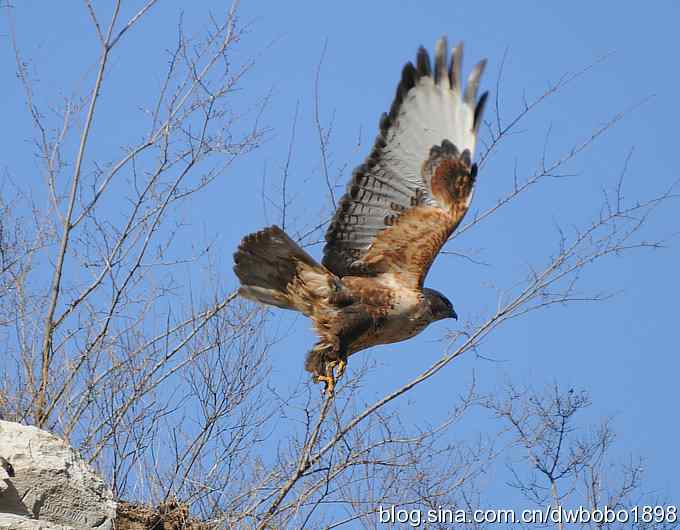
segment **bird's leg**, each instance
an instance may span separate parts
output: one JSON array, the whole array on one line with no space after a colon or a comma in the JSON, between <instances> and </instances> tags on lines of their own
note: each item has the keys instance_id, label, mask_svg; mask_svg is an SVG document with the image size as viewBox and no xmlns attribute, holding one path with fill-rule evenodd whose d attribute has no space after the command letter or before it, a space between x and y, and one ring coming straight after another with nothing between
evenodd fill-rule
<instances>
[{"instance_id":1,"label":"bird's leg","mask_svg":"<svg viewBox=\"0 0 680 530\"><path fill-rule=\"evenodd\" d=\"M337 363L337 370L336 379L338 379L342 378L346 370L347 364L347 362L345 358L341 358Z\"/></svg>"},{"instance_id":2,"label":"bird's leg","mask_svg":"<svg viewBox=\"0 0 680 530\"><path fill-rule=\"evenodd\" d=\"M321 363L320 369L314 375L314 379L316 383L323 382L325 386L324 391L327 397L332 397L334 393L335 385L334 362L323 360Z\"/></svg>"},{"instance_id":3,"label":"bird's leg","mask_svg":"<svg viewBox=\"0 0 680 530\"><path fill-rule=\"evenodd\" d=\"M331 397L334 395L335 383L335 378L333 373L333 369L331 367L331 375L316 375L317 382L324 382L325 386L325 393L327 397Z\"/></svg>"},{"instance_id":4,"label":"bird's leg","mask_svg":"<svg viewBox=\"0 0 680 530\"><path fill-rule=\"evenodd\" d=\"M317 382L325 382L325 392L328 397L333 396L336 383L344 374L347 366L347 362L345 358L342 358L336 361L328 362L326 365L326 375L316 375ZM337 373L335 372L337 367Z\"/></svg>"}]
</instances>

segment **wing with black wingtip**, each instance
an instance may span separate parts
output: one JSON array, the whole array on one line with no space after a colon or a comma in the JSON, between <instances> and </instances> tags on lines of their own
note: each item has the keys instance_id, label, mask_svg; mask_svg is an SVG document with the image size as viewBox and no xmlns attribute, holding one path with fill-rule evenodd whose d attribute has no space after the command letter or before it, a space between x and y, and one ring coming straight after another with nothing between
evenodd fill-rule
<instances>
[{"instance_id":1,"label":"wing with black wingtip","mask_svg":"<svg viewBox=\"0 0 680 530\"><path fill-rule=\"evenodd\" d=\"M451 59L447 59L447 41L444 37L437 42L433 69L427 51L420 47L415 66L410 62L405 66L390 111L381 117L378 135L371 153L363 164L356 168L326 233L323 264L338 276L392 272L400 273L401 280L410 285L421 285L434 258L467 211L473 190L476 172L472 159L487 93L477 98L479 83L486 61L482 60L473 68L464 85L461 77L462 43L454 48Z\"/></svg>"}]
</instances>

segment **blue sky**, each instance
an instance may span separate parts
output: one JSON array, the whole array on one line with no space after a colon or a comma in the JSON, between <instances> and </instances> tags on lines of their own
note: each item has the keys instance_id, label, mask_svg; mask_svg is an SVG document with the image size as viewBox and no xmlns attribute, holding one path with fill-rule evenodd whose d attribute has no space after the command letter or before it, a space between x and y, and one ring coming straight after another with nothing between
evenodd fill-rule
<instances>
[{"instance_id":1,"label":"blue sky","mask_svg":"<svg viewBox=\"0 0 680 530\"><path fill-rule=\"evenodd\" d=\"M580 70L604 56L608 58L540 110L524 126L525 132L503 147L501 157L485 168L479 178L475 205L484 209L511 181L514 161L529 171L540 154L547 129L552 126L551 146L556 154L585 137L612 116L653 94L651 100L631 113L569 168L577 175L569 182L551 182L529 194L482 229L461 239L462 248L481 249L480 258L491 264L481 268L451 257L439 258L427 282L450 296L464 318L493 307L495 293L483 285L490 280L506 288L527 264L540 263L555 241L554 224L584 223L595 215L600 188L610 185L622 167L628 150L634 148L627 181L631 193L641 198L666 187L679 177L674 129L680 114L674 95L680 80L673 56L680 43L674 24L680 14L680 6L670 2L657 2L654 9L641 9L635 3L381 2L305 3L292 8L287 3L244 5L244 13L254 16L253 35L278 37L264 68L253 73L263 83L270 79L278 94L272 117L279 134L262 156L275 164L285 158L289 124L298 98L302 105L300 120L310 134L299 141L295 171L302 179L318 168L318 153L311 128L314 74L325 40L328 44L321 75L321 98L326 119L335 110L334 155L339 164L349 158L354 166L362 158L375 132L377 116L389 106L402 63L412 59L418 44L431 48L440 34L465 43L467 69L482 56L490 60L481 88L493 90L501 58L508 49L501 98L506 118L519 110L524 93L530 100L565 73ZM674 241L668 249L607 260L585 274L584 285L593 290L604 289L621 291L615 298L602 303L554 309L511 324L486 345L484 353L499 363L469 357L446 368L412 397L415 418L456 387L470 381L472 369L485 389L509 379L539 387L554 382L587 390L595 400L586 422L613 415L620 458L639 453L647 460L648 487L665 490L671 498L680 498L679 464L672 455L679 436L677 402L673 390L680 366L675 332L680 285L675 272L680 262L680 250ZM443 326L435 326L407 344L374 349L370 354L380 358L395 379L374 389L375 397L405 381L412 370L424 369L436 357ZM666 238L680 228L677 204L657 212L651 223L652 232ZM359 126L365 139L358 153L354 151ZM248 225L255 229L262 220L250 215Z\"/></svg>"},{"instance_id":2,"label":"blue sky","mask_svg":"<svg viewBox=\"0 0 680 530\"><path fill-rule=\"evenodd\" d=\"M274 206L263 210L262 189L275 196L285 162L296 105L299 113L290 171L292 203L289 220L292 226L310 225L328 200L320 170L318 142L314 128L314 79L324 45L326 49L320 77L321 119L332 126L330 162L332 175L344 168L343 183L370 148L380 113L389 108L403 62L413 59L420 43L431 49L440 35L465 42L466 69L483 56L490 60L481 87L493 91L501 59L508 50L500 98L506 119L563 75L599 62L586 74L538 109L480 173L473 208L484 209L511 186L515 164L521 174L529 174L540 156L550 129L548 152L557 155L585 138L614 115L650 97L569 166L571 177L545 183L477 229L457 240L453 250L473 250L486 267L450 256L438 259L426 284L448 294L463 322L490 311L496 303L497 289L508 289L530 265L537 266L554 250L556 226L583 225L597 214L601 188L614 184L631 148L626 196L643 199L663 190L680 176L676 142L680 115L676 93L680 80L677 65L679 4L660 1L645 9L632 2L343 2L243 2L240 17L250 28L237 49L241 60L256 54L256 64L243 83L242 104L250 105L272 94L262 119L271 130L262 146L223 177L195 208L183 214L197 235L207 233L224 249L221 266L228 285L236 285L230 265L232 252L243 234L280 219ZM397 404L406 421L422 418L433 422L446 414L440 404L470 384L473 372L482 389L491 390L507 380L540 388L550 383L587 390L594 399L583 424L611 416L618 438L615 453L622 461L635 454L646 458L646 487L680 501L680 463L675 455L680 431L676 390L680 364L677 337L680 249L676 238L664 249L605 260L584 273L582 289L617 291L616 297L603 302L552 309L509 323L483 345L484 359L469 355L453 363ZM18 38L25 55L33 58L45 102L84 89L96 65L95 41L82 6L22 0L15 10ZM121 132L138 124L137 88L158 82L158 52L171 44L181 2L164 2L116 56L99 123L115 123L114 131L96 141L97 152L118 148L126 136ZM42 182L31 154L29 121L13 71L13 58L3 28L0 56L4 96L0 102L3 126L2 170L38 189ZM362 389L367 403L397 387L438 359L448 324L438 323L410 342L363 353L376 359L388 377L377 377ZM273 383L284 387L303 378L302 356L314 339L304 318L276 314L272 324L285 331L273 354ZM677 201L656 211L646 231L648 237L668 238L680 230ZM186 10L187 26L198 32L201 16ZM209 2L214 10L224 9L221 2ZM310 250L318 258L321 247Z\"/></svg>"}]
</instances>

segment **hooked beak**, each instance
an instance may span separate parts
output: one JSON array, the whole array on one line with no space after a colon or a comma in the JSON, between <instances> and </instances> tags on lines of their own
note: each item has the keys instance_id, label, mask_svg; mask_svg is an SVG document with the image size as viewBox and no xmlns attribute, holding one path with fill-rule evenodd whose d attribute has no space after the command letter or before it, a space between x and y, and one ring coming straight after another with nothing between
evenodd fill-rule
<instances>
[{"instance_id":1,"label":"hooked beak","mask_svg":"<svg viewBox=\"0 0 680 530\"><path fill-rule=\"evenodd\" d=\"M449 315L447 316L450 318L454 318L452 319L458 320L458 316L454 309L451 309L451 311Z\"/></svg>"}]
</instances>

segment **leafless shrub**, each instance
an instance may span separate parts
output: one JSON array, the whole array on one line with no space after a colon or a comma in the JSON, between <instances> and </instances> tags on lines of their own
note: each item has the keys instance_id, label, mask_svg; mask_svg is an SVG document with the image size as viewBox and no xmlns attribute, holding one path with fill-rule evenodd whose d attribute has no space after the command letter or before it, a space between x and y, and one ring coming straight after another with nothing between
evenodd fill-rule
<instances>
[{"instance_id":1,"label":"leafless shrub","mask_svg":"<svg viewBox=\"0 0 680 530\"><path fill-rule=\"evenodd\" d=\"M257 385L267 374L265 354L269 345L261 330L262 314L235 302L235 295L224 293L218 283L208 296L185 287L182 269L188 264L210 268L210 246L189 253L176 242L183 234L180 212L192 198L224 176L232 163L258 146L264 132L257 122L259 108L245 114L232 101L234 92L253 62L237 65L229 52L242 36L234 3L222 19L209 18L205 36L197 40L185 35L180 19L176 42L166 58L163 81L152 105L142 109L146 129L116 155L104 159L91 145L94 136L117 124L98 121L103 89L115 74L110 64L122 42L151 16L157 2L152 0L125 19L121 2L114 2L110 20L103 21L92 3L84 4L98 39L98 70L86 98L65 101L57 112L46 112L39 106L37 89L19 47L13 21L13 6L5 6L15 52L17 72L36 134L34 143L43 171L50 209L40 213L19 186L10 209L2 202L2 314L10 369L3 374L4 416L58 432L106 471L118 493L153 495L162 498L186 485L177 481L216 463L225 452L224 466L237 467L234 460L267 415L263 408L252 414L258 394ZM220 466L201 476L204 480L229 480ZM158 465L159 452L173 451L173 465ZM205 488L197 484L185 488L189 497L202 497Z\"/></svg>"},{"instance_id":2,"label":"leafless shrub","mask_svg":"<svg viewBox=\"0 0 680 530\"><path fill-rule=\"evenodd\" d=\"M510 446L518 449L509 453L511 459L516 451L520 456L507 464L513 478L510 485L520 491L533 507L543 509L550 504L555 510L566 509L575 510L579 505L595 514L597 510L624 511L629 520L595 521L579 521L578 526L588 528L677 528L680 524L673 517L644 520L642 510L644 506L658 506L664 509L673 504L651 497L643 488L643 461L635 460L623 465L617 464L611 455L616 436L608 419L588 429L577 416L592 405L588 392L573 389L563 390L556 384L540 392L507 384L505 391L487 399L484 404L504 425L502 437L507 435ZM565 521L556 521L551 524L558 528L565 528Z\"/></svg>"}]
</instances>

